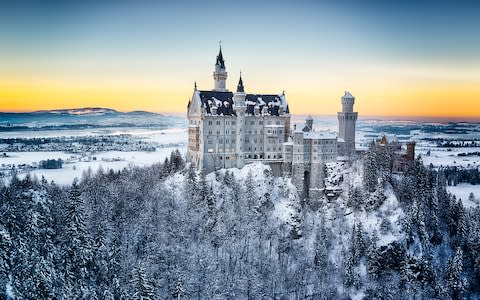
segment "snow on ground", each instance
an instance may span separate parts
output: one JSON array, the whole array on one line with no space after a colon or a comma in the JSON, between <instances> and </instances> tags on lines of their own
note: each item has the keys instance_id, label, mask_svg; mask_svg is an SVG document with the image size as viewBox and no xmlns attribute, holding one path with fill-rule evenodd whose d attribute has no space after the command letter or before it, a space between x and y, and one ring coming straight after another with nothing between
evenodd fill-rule
<instances>
[{"instance_id":1,"label":"snow on ground","mask_svg":"<svg viewBox=\"0 0 480 300\"><path fill-rule=\"evenodd\" d=\"M115 151L93 154L98 159L87 161L76 161L72 163L64 163L62 169L35 169L29 172L30 175L39 178L43 176L49 181L53 181L58 184L64 185L71 184L74 178L81 178L83 172L90 168L94 173L101 167L105 171L111 169L117 171L129 166L149 166L156 163L163 162L177 147L160 148L154 152L129 152ZM3 163L32 163L47 159L56 159L60 158L66 160L72 157L72 154L59 152L18 152L12 154L12 157L0 158L0 165ZM179 148L181 153L185 153L186 148ZM23 173L19 174L20 179L28 173Z\"/></svg>"},{"instance_id":2,"label":"snow on ground","mask_svg":"<svg viewBox=\"0 0 480 300\"><path fill-rule=\"evenodd\" d=\"M401 221L404 217L404 213L395 195L392 187L388 184L385 189L385 193L386 199L383 203L377 210L370 212L364 210L353 213L347 216L347 220L351 228L356 222L361 221L366 232L370 234L376 231L379 238L377 245L380 246L386 245L396 240L401 237ZM379 229L381 224L384 219L388 220L391 226L387 232L383 232Z\"/></svg>"},{"instance_id":3,"label":"snow on ground","mask_svg":"<svg viewBox=\"0 0 480 300\"><path fill-rule=\"evenodd\" d=\"M14 165L25 164L30 164L37 163L42 160L51 159L59 159L66 160L71 158L72 156L77 157L78 155L68 153L60 152L9 152L7 157L0 157L0 166L5 165L9 165L16 164Z\"/></svg>"},{"instance_id":4,"label":"snow on ground","mask_svg":"<svg viewBox=\"0 0 480 300\"><path fill-rule=\"evenodd\" d=\"M233 173L236 179L240 184L244 185L246 179L249 173L251 173L254 184L256 188L256 195L259 197L268 193L272 195L271 199L274 204L274 210L272 215L281 221L288 223L291 221L291 218L294 213L294 209L291 202L296 200L297 194L296 189L290 181L290 179L278 177L273 177L273 181L274 190L268 190L268 184L265 184L265 172L272 172L270 167L259 162L254 162L256 163L248 164L241 169L233 168L227 170ZM279 186L283 185L288 195L279 195ZM215 178L215 173L211 173L206 177L210 182L214 182ZM215 182L217 190L221 183ZM220 173L224 174L226 170L222 169Z\"/></svg>"},{"instance_id":5,"label":"snow on ground","mask_svg":"<svg viewBox=\"0 0 480 300\"><path fill-rule=\"evenodd\" d=\"M480 156L468 156L462 157L457 155L460 153L480 152L480 147L456 148L447 148L425 147L416 147L416 155L420 154L422 156L423 164L427 166L431 164L435 167L446 166L476 167L480 166ZM427 151L430 151L430 155L427 155Z\"/></svg>"},{"instance_id":6,"label":"snow on ground","mask_svg":"<svg viewBox=\"0 0 480 300\"><path fill-rule=\"evenodd\" d=\"M447 191L452 194L456 196L457 199L462 199L462 204L463 202L464 207L472 207L479 206L480 204L480 185L474 185L467 183L461 183L454 186L447 186ZM470 201L469 198L470 193L474 193L475 200L474 202Z\"/></svg>"},{"instance_id":7,"label":"snow on ground","mask_svg":"<svg viewBox=\"0 0 480 300\"><path fill-rule=\"evenodd\" d=\"M51 130L35 131L16 131L1 133L5 137L17 137L28 138L74 136L107 135L112 135L129 134L144 140L156 143L164 147L157 147L157 151L151 152L132 151L130 152L118 151L102 152L91 154L89 159L78 154L59 152L9 152L7 157L0 157L0 166L27 164L31 165L47 159L61 159L65 162L62 169L35 169L30 171L31 176L36 176L41 179L42 174L48 181L52 180L61 185L71 184L75 177L80 178L83 172L89 168L95 173L100 166L105 170L111 169L115 170L120 170L130 165L137 166L148 166L163 161L173 150L178 149L182 154L186 153L187 132L185 128L156 129L144 128L126 128L109 128L77 130L59 130L55 131ZM19 177L26 176L27 173L20 173ZM96 156L96 160L92 159Z\"/></svg>"}]
</instances>

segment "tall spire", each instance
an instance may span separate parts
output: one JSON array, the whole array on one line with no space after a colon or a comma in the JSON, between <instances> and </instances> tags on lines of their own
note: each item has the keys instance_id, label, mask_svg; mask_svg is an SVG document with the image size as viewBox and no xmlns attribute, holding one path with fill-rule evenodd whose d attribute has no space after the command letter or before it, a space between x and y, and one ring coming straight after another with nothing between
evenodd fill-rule
<instances>
[{"instance_id":1,"label":"tall spire","mask_svg":"<svg viewBox=\"0 0 480 300\"><path fill-rule=\"evenodd\" d=\"M228 91L226 87L227 74L226 70L223 56L221 46L220 44L219 54L217 55L214 73L213 74L215 86L214 90L217 91Z\"/></svg>"},{"instance_id":2,"label":"tall spire","mask_svg":"<svg viewBox=\"0 0 480 300\"><path fill-rule=\"evenodd\" d=\"M221 43L220 41L219 52L218 56L217 54L216 65L220 66L220 68L225 69L225 65L222 52Z\"/></svg>"},{"instance_id":3,"label":"tall spire","mask_svg":"<svg viewBox=\"0 0 480 300\"><path fill-rule=\"evenodd\" d=\"M242 78L241 73L240 71L240 77L237 87L237 92L241 92L244 93L244 87Z\"/></svg>"}]
</instances>

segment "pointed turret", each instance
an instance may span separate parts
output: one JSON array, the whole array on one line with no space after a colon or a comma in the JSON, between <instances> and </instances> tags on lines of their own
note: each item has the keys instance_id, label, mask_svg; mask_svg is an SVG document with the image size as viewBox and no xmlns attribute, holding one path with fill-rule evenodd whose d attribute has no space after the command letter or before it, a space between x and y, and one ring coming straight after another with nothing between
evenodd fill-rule
<instances>
[{"instance_id":1,"label":"pointed turret","mask_svg":"<svg viewBox=\"0 0 480 300\"><path fill-rule=\"evenodd\" d=\"M225 65L222 52L221 45L220 47L219 54L218 54L216 59L216 63L215 65L220 67L221 69L225 69Z\"/></svg>"},{"instance_id":2,"label":"pointed turret","mask_svg":"<svg viewBox=\"0 0 480 300\"><path fill-rule=\"evenodd\" d=\"M245 93L244 92L244 87L242 78L241 73L240 71L240 76L239 81L237 87L237 92Z\"/></svg>"},{"instance_id":3,"label":"pointed turret","mask_svg":"<svg viewBox=\"0 0 480 300\"><path fill-rule=\"evenodd\" d=\"M217 91L227 91L226 86L227 73L226 71L225 64L222 52L221 45L220 47L219 54L217 55L214 73L213 74L215 86L214 84L214 90Z\"/></svg>"}]
</instances>

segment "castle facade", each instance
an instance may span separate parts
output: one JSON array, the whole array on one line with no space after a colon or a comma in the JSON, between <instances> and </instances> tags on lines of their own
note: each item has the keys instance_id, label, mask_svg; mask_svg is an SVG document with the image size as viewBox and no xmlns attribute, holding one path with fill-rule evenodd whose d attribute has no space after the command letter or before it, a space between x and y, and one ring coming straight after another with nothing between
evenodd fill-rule
<instances>
[{"instance_id":1,"label":"castle facade","mask_svg":"<svg viewBox=\"0 0 480 300\"><path fill-rule=\"evenodd\" d=\"M338 137L333 134L313 130L313 119L309 117L302 128L298 125L291 131L289 106L284 92L276 94L246 93L241 75L235 92L229 91L226 85L227 73L221 48L217 56L213 74L214 86L213 90L201 90L195 85L192 97L189 101L187 109L188 125L188 143L187 160L197 168L207 173L222 168L241 168L247 163L260 162L271 165L274 174L290 176L300 192L305 196L322 191L324 187L324 163L336 161L338 157L350 157L355 154L355 128L357 113L353 111L354 97L347 91L342 98L343 111L338 113L339 131Z\"/></svg>"}]
</instances>

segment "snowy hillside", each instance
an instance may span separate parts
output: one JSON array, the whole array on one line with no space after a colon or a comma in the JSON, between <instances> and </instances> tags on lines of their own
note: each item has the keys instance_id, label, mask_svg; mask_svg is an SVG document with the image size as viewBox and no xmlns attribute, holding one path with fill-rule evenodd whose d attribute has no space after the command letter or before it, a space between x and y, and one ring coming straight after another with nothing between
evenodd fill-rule
<instances>
[{"instance_id":1,"label":"snowy hillside","mask_svg":"<svg viewBox=\"0 0 480 300\"><path fill-rule=\"evenodd\" d=\"M458 299L468 298L478 299L480 288L476 283L480 278L480 210L478 206L466 207L447 192L445 180L456 180L457 173L448 173L424 167L421 161L414 161L403 174L392 174L389 153L377 148L353 163L327 163L327 187L343 191L337 196L301 200L289 178L274 177L270 168L261 164L252 164L240 169L221 170L210 174L200 173L186 165L178 151L172 153L163 163L141 168L131 167L118 171L85 172L80 182L64 188L42 181L15 178L6 186L0 186L0 298L63 299L130 299L141 296L145 299Z\"/></svg>"}]
</instances>

